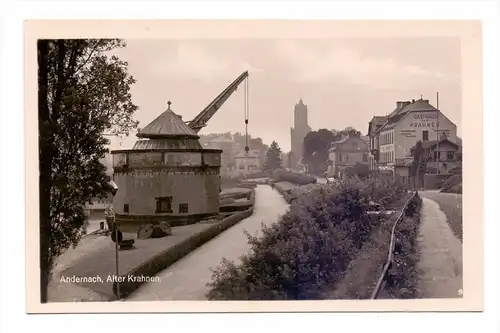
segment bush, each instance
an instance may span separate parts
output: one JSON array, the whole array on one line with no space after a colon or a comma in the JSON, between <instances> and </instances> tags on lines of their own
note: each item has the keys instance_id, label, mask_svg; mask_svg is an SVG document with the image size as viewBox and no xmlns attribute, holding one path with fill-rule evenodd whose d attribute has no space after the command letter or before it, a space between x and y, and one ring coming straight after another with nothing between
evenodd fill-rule
<instances>
[{"instance_id":1,"label":"bush","mask_svg":"<svg viewBox=\"0 0 500 333\"><path fill-rule=\"evenodd\" d=\"M460 192L461 194L462 175L454 175L449 177L449 178L445 180L441 189L441 192L452 193L459 193L457 192L452 192L453 188L455 190L460 190L459 194ZM460 187L457 186L460 185Z\"/></svg>"},{"instance_id":2,"label":"bush","mask_svg":"<svg viewBox=\"0 0 500 333\"><path fill-rule=\"evenodd\" d=\"M418 286L419 278L417 268L419 257L418 244L417 242L419 234L420 218L420 211L422 204L422 198L416 194L410 203L408 209L412 211L411 216L404 216L403 220L399 223L395 232L396 239L396 243L399 247L395 254L392 266L388 273L387 280L385 287L385 291L391 299L414 299L418 297Z\"/></svg>"},{"instance_id":3,"label":"bush","mask_svg":"<svg viewBox=\"0 0 500 333\"><path fill-rule=\"evenodd\" d=\"M275 182L286 181L287 181L294 184L301 185L305 185L312 184L317 182L316 178L312 176L306 175L299 173L288 172L283 170L276 170L272 173L272 177Z\"/></svg>"},{"instance_id":4,"label":"bush","mask_svg":"<svg viewBox=\"0 0 500 333\"><path fill-rule=\"evenodd\" d=\"M279 221L269 227L263 226L262 237L248 236L252 251L241 258L241 263L237 265L224 259L219 267L215 269L211 280L208 284L207 298L211 300L293 300L318 299L339 280L350 261L369 236L373 228L378 222L378 217L366 214L372 190L366 183L347 183L340 187L329 185L315 187L311 186L302 196L296 198L287 213L281 217Z\"/></svg>"},{"instance_id":5,"label":"bush","mask_svg":"<svg viewBox=\"0 0 500 333\"><path fill-rule=\"evenodd\" d=\"M249 179L267 178L271 177L271 171L267 171L261 171L251 174L246 175L244 178Z\"/></svg>"}]
</instances>

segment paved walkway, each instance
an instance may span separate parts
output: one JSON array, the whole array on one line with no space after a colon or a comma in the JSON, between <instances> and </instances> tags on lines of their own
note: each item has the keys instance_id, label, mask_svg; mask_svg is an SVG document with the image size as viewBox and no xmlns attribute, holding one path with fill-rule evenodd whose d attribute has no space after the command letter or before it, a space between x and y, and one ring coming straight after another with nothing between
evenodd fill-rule
<instances>
[{"instance_id":1,"label":"paved walkway","mask_svg":"<svg viewBox=\"0 0 500 333\"><path fill-rule=\"evenodd\" d=\"M420 279L419 288L422 298L455 298L461 296L463 283L462 264L462 244L459 239L455 236L447 223L446 215L441 210L436 202L427 198L423 198L423 205L421 211L421 224L419 234L420 260L418 264Z\"/></svg>"},{"instance_id":2,"label":"paved walkway","mask_svg":"<svg viewBox=\"0 0 500 333\"><path fill-rule=\"evenodd\" d=\"M127 298L127 301L182 300L204 300L207 290L206 283L210 281L212 274L211 268L217 267L223 258L234 261L238 261L240 257L248 252L251 248L243 231L253 234L260 232L262 223L269 225L277 221L280 215L284 214L288 207L282 196L276 191L265 185L258 185L256 189L256 198L253 215L232 227L194 251L157 275L160 277L160 282L145 284Z\"/></svg>"}]
</instances>

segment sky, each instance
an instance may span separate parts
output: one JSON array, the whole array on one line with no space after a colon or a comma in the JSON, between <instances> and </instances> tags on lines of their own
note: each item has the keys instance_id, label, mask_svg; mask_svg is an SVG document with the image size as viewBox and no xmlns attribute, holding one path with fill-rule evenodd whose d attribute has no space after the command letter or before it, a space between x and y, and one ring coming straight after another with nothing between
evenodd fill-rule
<instances>
[{"instance_id":1,"label":"sky","mask_svg":"<svg viewBox=\"0 0 500 333\"><path fill-rule=\"evenodd\" d=\"M424 38L308 39L245 39L127 40L128 46L115 52L119 57L129 63L129 72L138 80L131 90L133 102L140 107L135 116L142 128L164 111L171 100L171 109L186 120L192 119L238 76L248 69L249 118L248 131L253 137L260 137L268 144L275 139L285 153L290 150L290 129L293 125L293 112L295 104L302 98L308 109L308 121L312 129L342 129L350 125L366 134L369 122L374 115L385 115L393 111L398 100L429 99L431 104L436 106L436 92L439 92L439 107L444 114L457 125L459 136L461 125L461 78L460 39L450 37ZM213 117L200 133L244 132L244 85L242 84ZM133 132L130 137L122 141L112 140L111 149L127 149L132 147L137 138Z\"/></svg>"}]
</instances>

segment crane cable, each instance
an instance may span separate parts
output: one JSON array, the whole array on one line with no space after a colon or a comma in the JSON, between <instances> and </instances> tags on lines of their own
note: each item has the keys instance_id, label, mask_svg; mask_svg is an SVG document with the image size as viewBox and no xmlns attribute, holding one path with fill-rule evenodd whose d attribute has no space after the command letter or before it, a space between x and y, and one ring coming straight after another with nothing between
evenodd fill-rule
<instances>
[{"instance_id":1,"label":"crane cable","mask_svg":"<svg viewBox=\"0 0 500 333\"><path fill-rule=\"evenodd\" d=\"M249 108L249 97L248 93L249 89L248 76L245 81L245 105L244 109L245 115L245 137L246 143L245 150L245 154L247 157L249 152L248 137L248 128Z\"/></svg>"}]
</instances>

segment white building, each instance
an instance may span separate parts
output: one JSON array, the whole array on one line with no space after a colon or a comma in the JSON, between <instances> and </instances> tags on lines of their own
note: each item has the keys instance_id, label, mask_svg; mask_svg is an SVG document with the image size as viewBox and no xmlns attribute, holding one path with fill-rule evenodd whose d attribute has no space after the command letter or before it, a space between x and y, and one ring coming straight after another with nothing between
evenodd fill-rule
<instances>
[{"instance_id":1,"label":"white building","mask_svg":"<svg viewBox=\"0 0 500 333\"><path fill-rule=\"evenodd\" d=\"M235 156L236 167L234 171L234 176L242 176L253 173L257 172L261 169L260 160L261 154L259 150L249 150L248 154L245 154L245 151L241 151Z\"/></svg>"},{"instance_id":2,"label":"white building","mask_svg":"<svg viewBox=\"0 0 500 333\"><path fill-rule=\"evenodd\" d=\"M372 170L374 169L400 175L404 178L408 178L408 164L412 161L410 150L419 140L423 142L440 139L442 135L446 135L447 139L453 143L457 142L457 126L441 112L429 103L429 100L420 99L418 100L406 101L398 101L395 110L385 117L376 116L369 122L370 152L370 165Z\"/></svg>"}]
</instances>

